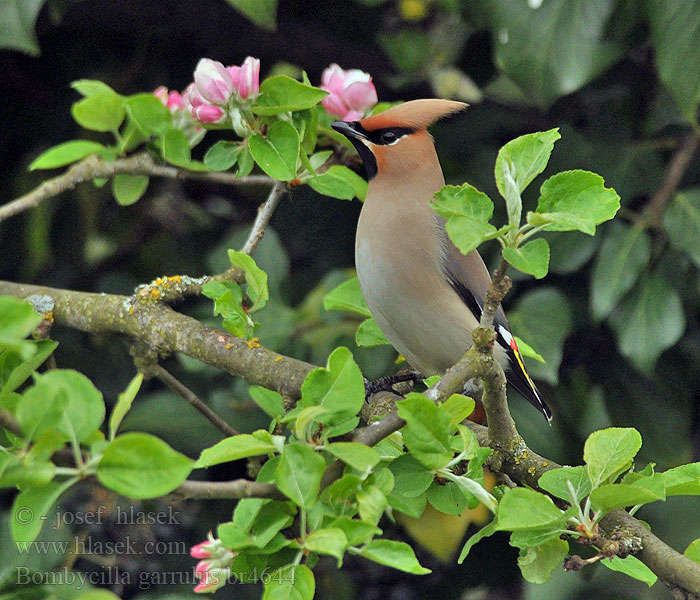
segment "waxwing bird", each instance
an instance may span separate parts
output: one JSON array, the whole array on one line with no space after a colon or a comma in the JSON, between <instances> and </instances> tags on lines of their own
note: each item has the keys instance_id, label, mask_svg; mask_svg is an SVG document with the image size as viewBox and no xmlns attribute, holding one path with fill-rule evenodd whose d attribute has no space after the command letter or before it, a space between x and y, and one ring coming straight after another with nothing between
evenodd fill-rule
<instances>
[{"instance_id":1,"label":"waxwing bird","mask_svg":"<svg viewBox=\"0 0 700 600\"><path fill-rule=\"evenodd\" d=\"M459 102L436 99L409 101L386 111L358 121L336 121L331 126L350 140L362 159L369 181L368 193L360 215L356 234L355 261L361 289L371 312L380 328L398 352L425 375L442 374L459 360L472 343L472 331L478 325L485 296L491 281L487 268L476 250L464 256L447 236L443 220L429 207L433 195L445 185L443 174L428 127L437 120L465 109L467 105ZM504 369L509 383L550 420L551 413L525 369L522 358L503 312L500 307L494 320L498 343L494 346L494 355Z\"/></svg>"}]
</instances>

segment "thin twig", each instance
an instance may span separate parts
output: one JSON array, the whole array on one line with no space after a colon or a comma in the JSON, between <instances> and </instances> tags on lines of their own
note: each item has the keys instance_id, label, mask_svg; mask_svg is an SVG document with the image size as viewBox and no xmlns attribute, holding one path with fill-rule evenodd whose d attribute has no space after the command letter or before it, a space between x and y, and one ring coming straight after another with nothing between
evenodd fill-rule
<instances>
[{"instance_id":1,"label":"thin twig","mask_svg":"<svg viewBox=\"0 0 700 600\"><path fill-rule=\"evenodd\" d=\"M268 498L282 500L287 499L277 488L274 484L258 482L242 479L220 482L185 481L175 490L164 498L168 500L195 499L232 499L255 498Z\"/></svg>"},{"instance_id":2,"label":"thin twig","mask_svg":"<svg viewBox=\"0 0 700 600\"><path fill-rule=\"evenodd\" d=\"M501 257L500 265L494 275L491 285L486 294L485 300L480 322L480 327L488 327L492 326L494 318L503 299L510 289L512 283L510 279L506 274L508 263Z\"/></svg>"},{"instance_id":3,"label":"thin twig","mask_svg":"<svg viewBox=\"0 0 700 600\"><path fill-rule=\"evenodd\" d=\"M288 188L283 182L277 182L272 188L265 202L259 206L257 215L252 227L251 231L244 245L241 250L246 254L251 255L262 238L265 230L280 200Z\"/></svg>"},{"instance_id":4,"label":"thin twig","mask_svg":"<svg viewBox=\"0 0 700 600\"><path fill-rule=\"evenodd\" d=\"M651 198L646 207L646 211L652 220L652 224L657 226L662 223L665 206L674 194L700 143L700 139L694 130L682 140L667 167L662 185Z\"/></svg>"},{"instance_id":5,"label":"thin twig","mask_svg":"<svg viewBox=\"0 0 700 600\"><path fill-rule=\"evenodd\" d=\"M151 368L154 375L173 391L182 397L195 408L216 427L227 436L234 436L240 433L213 411L192 391L160 365L154 365Z\"/></svg>"},{"instance_id":6,"label":"thin twig","mask_svg":"<svg viewBox=\"0 0 700 600\"><path fill-rule=\"evenodd\" d=\"M62 174L46 181L30 192L0 207L0 222L7 218L36 207L42 202L67 190L73 189L77 184L97 178L104 178L123 173L138 174L175 179L191 179L229 185L273 185L275 180L265 175L252 175L245 177L237 177L231 172L197 172L166 165L157 165L148 152L140 152L129 157L106 162L97 155L92 155L75 164Z\"/></svg>"}]
</instances>

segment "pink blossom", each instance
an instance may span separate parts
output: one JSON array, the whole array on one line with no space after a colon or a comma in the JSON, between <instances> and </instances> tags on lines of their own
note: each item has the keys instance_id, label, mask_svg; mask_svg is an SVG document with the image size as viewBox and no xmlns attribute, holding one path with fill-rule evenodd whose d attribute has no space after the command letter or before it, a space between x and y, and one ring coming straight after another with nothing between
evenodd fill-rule
<instances>
[{"instance_id":1,"label":"pink blossom","mask_svg":"<svg viewBox=\"0 0 700 600\"><path fill-rule=\"evenodd\" d=\"M357 120L363 117L366 110L375 105L378 100L376 90L369 74L358 69L344 70L338 65L334 63L323 71L321 88L331 93L322 100L322 104L331 115L347 121Z\"/></svg>"},{"instance_id":2,"label":"pink blossom","mask_svg":"<svg viewBox=\"0 0 700 600\"><path fill-rule=\"evenodd\" d=\"M184 108L183 96L175 90L169 91L167 87L163 86L159 86L153 93L162 103L170 109L171 113L173 113Z\"/></svg>"},{"instance_id":3,"label":"pink blossom","mask_svg":"<svg viewBox=\"0 0 700 600\"><path fill-rule=\"evenodd\" d=\"M211 124L216 123L223 119L225 113L223 109L219 107L204 103L192 107L191 112L193 118L197 121L203 124Z\"/></svg>"},{"instance_id":4,"label":"pink blossom","mask_svg":"<svg viewBox=\"0 0 700 600\"><path fill-rule=\"evenodd\" d=\"M197 576L202 580L195 587L193 591L196 593L213 593L225 585L230 574L230 570L226 568L214 568L209 570L202 576Z\"/></svg>"},{"instance_id":5,"label":"pink blossom","mask_svg":"<svg viewBox=\"0 0 700 600\"><path fill-rule=\"evenodd\" d=\"M214 550L214 545L208 540L196 545L192 547L190 551L190 555L195 558L208 558L212 556L212 550Z\"/></svg>"},{"instance_id":6,"label":"pink blossom","mask_svg":"<svg viewBox=\"0 0 700 600\"><path fill-rule=\"evenodd\" d=\"M228 101L235 88L230 74L222 63L205 58L201 58L194 71L194 81L198 92L205 101L217 105L225 105Z\"/></svg>"},{"instance_id":7,"label":"pink blossom","mask_svg":"<svg viewBox=\"0 0 700 600\"><path fill-rule=\"evenodd\" d=\"M244 100L249 98L253 99L257 97L259 93L259 84L260 60L248 55L241 66L230 66L226 68L231 77L234 86L237 90L240 98Z\"/></svg>"}]
</instances>

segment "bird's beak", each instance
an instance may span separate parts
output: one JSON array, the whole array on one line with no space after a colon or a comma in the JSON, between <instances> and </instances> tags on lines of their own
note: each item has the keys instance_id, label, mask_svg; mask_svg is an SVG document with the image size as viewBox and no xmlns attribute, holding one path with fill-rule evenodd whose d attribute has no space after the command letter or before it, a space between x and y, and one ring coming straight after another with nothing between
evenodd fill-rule
<instances>
[{"instance_id":1,"label":"bird's beak","mask_svg":"<svg viewBox=\"0 0 700 600\"><path fill-rule=\"evenodd\" d=\"M344 121L336 121L331 124L331 127L351 140L356 139L367 139L367 137L358 127L358 122L354 121L350 122Z\"/></svg>"}]
</instances>

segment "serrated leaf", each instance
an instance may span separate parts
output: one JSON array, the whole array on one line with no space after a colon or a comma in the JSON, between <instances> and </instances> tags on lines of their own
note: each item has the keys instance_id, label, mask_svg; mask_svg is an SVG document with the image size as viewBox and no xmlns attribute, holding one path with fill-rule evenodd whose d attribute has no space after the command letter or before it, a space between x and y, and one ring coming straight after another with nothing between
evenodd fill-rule
<instances>
[{"instance_id":1,"label":"serrated leaf","mask_svg":"<svg viewBox=\"0 0 700 600\"><path fill-rule=\"evenodd\" d=\"M440 405L440 409L448 413L450 420L450 430L455 431L458 424L465 420L473 411L475 407L475 402L472 398L459 394L452 394L449 398Z\"/></svg>"},{"instance_id":2,"label":"serrated leaf","mask_svg":"<svg viewBox=\"0 0 700 600\"><path fill-rule=\"evenodd\" d=\"M251 313L261 309L266 305L269 298L268 279L267 273L258 267L254 259L246 253L229 249L228 254L232 266L238 266L243 269L247 286L247 294L254 304L247 311Z\"/></svg>"},{"instance_id":3,"label":"serrated leaf","mask_svg":"<svg viewBox=\"0 0 700 600\"><path fill-rule=\"evenodd\" d=\"M267 414L272 418L276 418L284 414L285 411L283 399L280 393L276 391L267 389L260 386L251 386L248 391L251 397L258 406Z\"/></svg>"},{"instance_id":4,"label":"serrated leaf","mask_svg":"<svg viewBox=\"0 0 700 600\"><path fill-rule=\"evenodd\" d=\"M366 472L380 462L381 458L378 452L372 448L356 442L337 442L325 446L325 449L333 455L352 467L362 472Z\"/></svg>"},{"instance_id":5,"label":"serrated leaf","mask_svg":"<svg viewBox=\"0 0 700 600\"><path fill-rule=\"evenodd\" d=\"M498 520L497 529L512 531L527 529L543 529L549 527L553 529L565 528L566 516L552 501L548 496L530 489L520 488L514 488L508 490L500 501L498 508Z\"/></svg>"},{"instance_id":6,"label":"serrated leaf","mask_svg":"<svg viewBox=\"0 0 700 600\"><path fill-rule=\"evenodd\" d=\"M592 505L596 510L602 510L605 514L616 508L621 508L663 500L665 499L665 495L655 490L647 488L641 485L631 484L606 484L598 487L591 492L590 497Z\"/></svg>"},{"instance_id":7,"label":"serrated leaf","mask_svg":"<svg viewBox=\"0 0 700 600\"><path fill-rule=\"evenodd\" d=\"M536 213L528 213L528 223L536 226L545 225L548 231L565 231L578 230L594 236L597 225L613 218L620 207L620 198L614 189L605 188L603 178L594 173L581 170L573 170L556 174L543 183Z\"/></svg>"},{"instance_id":8,"label":"serrated leaf","mask_svg":"<svg viewBox=\"0 0 700 600\"><path fill-rule=\"evenodd\" d=\"M275 471L274 480L281 492L302 508L308 509L315 503L319 493L321 478L325 469L326 464L322 457L307 446L295 443L291 443L284 446L281 459Z\"/></svg>"},{"instance_id":9,"label":"serrated leaf","mask_svg":"<svg viewBox=\"0 0 700 600\"><path fill-rule=\"evenodd\" d=\"M298 132L289 122L277 120L269 127L266 138L259 134L253 135L249 141L249 149L255 161L267 175L281 181L293 180L296 176L300 142Z\"/></svg>"},{"instance_id":10,"label":"serrated leaf","mask_svg":"<svg viewBox=\"0 0 700 600\"><path fill-rule=\"evenodd\" d=\"M210 169L214 171L226 171L235 165L238 160L239 155L243 149L241 145L237 143L223 140L219 140L208 149L203 160L204 164Z\"/></svg>"},{"instance_id":11,"label":"serrated leaf","mask_svg":"<svg viewBox=\"0 0 700 600\"><path fill-rule=\"evenodd\" d=\"M173 118L171 112L161 101L152 94L145 93L129 97L126 101L125 106L127 112L131 118L142 131L147 134L163 135L172 128ZM189 161L189 153L187 158Z\"/></svg>"},{"instance_id":12,"label":"serrated leaf","mask_svg":"<svg viewBox=\"0 0 700 600\"><path fill-rule=\"evenodd\" d=\"M700 495L700 462L696 462L669 469L661 474L664 478L667 495Z\"/></svg>"},{"instance_id":13,"label":"serrated leaf","mask_svg":"<svg viewBox=\"0 0 700 600\"><path fill-rule=\"evenodd\" d=\"M139 200L147 190L149 182L149 177L145 175L118 174L113 177L112 184L112 191L115 199L120 206L128 206L133 204Z\"/></svg>"},{"instance_id":14,"label":"serrated leaf","mask_svg":"<svg viewBox=\"0 0 700 600\"><path fill-rule=\"evenodd\" d=\"M372 317L361 291L358 278L353 277L335 288L324 297L323 304L325 310L341 310L354 312L366 317Z\"/></svg>"},{"instance_id":15,"label":"serrated leaf","mask_svg":"<svg viewBox=\"0 0 700 600\"><path fill-rule=\"evenodd\" d=\"M550 157L555 142L561 138L557 127L551 130L523 135L510 141L499 150L495 165L495 177L498 190L505 199L507 195L505 178L507 173L511 171L519 192L523 191L535 177L544 171Z\"/></svg>"},{"instance_id":16,"label":"serrated leaf","mask_svg":"<svg viewBox=\"0 0 700 600\"><path fill-rule=\"evenodd\" d=\"M337 565L339 569L342 565L344 552L348 544L348 540L344 530L337 528L325 528L316 530L310 533L304 543L304 549L313 552L334 556L337 560Z\"/></svg>"},{"instance_id":17,"label":"serrated leaf","mask_svg":"<svg viewBox=\"0 0 700 600\"><path fill-rule=\"evenodd\" d=\"M326 172L307 180L308 185L318 193L330 197L347 200L352 200L355 196L355 190L350 184L343 179L334 175L330 172Z\"/></svg>"},{"instance_id":18,"label":"serrated leaf","mask_svg":"<svg viewBox=\"0 0 700 600\"><path fill-rule=\"evenodd\" d=\"M418 575L430 573L431 571L421 566L417 559L413 550L410 546L402 542L381 539L377 539L364 546L359 554L368 559L383 565L391 567L406 572Z\"/></svg>"},{"instance_id":19,"label":"serrated leaf","mask_svg":"<svg viewBox=\"0 0 700 600\"><path fill-rule=\"evenodd\" d=\"M546 240L542 238L538 238L529 242L517 248L505 247L502 251L503 258L515 268L525 273L533 275L538 279L542 278L547 274L549 266L549 246Z\"/></svg>"},{"instance_id":20,"label":"serrated leaf","mask_svg":"<svg viewBox=\"0 0 700 600\"><path fill-rule=\"evenodd\" d=\"M424 395L410 392L404 400L397 402L399 416L407 422L402 431L405 445L416 459L429 469L436 469L444 467L452 458L453 454L451 449L449 436L450 416L447 412L443 411Z\"/></svg>"},{"instance_id":21,"label":"serrated leaf","mask_svg":"<svg viewBox=\"0 0 700 600\"><path fill-rule=\"evenodd\" d=\"M254 113L265 116L275 115L285 112L298 111L311 108L316 105L326 96L328 92L303 83L284 75L267 78L260 86L260 96L252 109Z\"/></svg>"},{"instance_id":22,"label":"serrated leaf","mask_svg":"<svg viewBox=\"0 0 700 600\"><path fill-rule=\"evenodd\" d=\"M634 428L609 428L593 432L587 439L584 446L584 459L592 486L595 488L618 475L628 468L642 445L641 435Z\"/></svg>"},{"instance_id":23,"label":"serrated leaf","mask_svg":"<svg viewBox=\"0 0 700 600\"><path fill-rule=\"evenodd\" d=\"M142 433L126 433L115 438L107 447L97 467L97 477L105 487L130 498L142 499L158 497L173 491L186 479L193 467L194 461L174 450L166 443L153 435Z\"/></svg>"},{"instance_id":24,"label":"serrated leaf","mask_svg":"<svg viewBox=\"0 0 700 600\"><path fill-rule=\"evenodd\" d=\"M548 471L543 474L538 481L539 487L560 499L565 500L571 503L578 503L591 492L592 486L586 466L577 466L575 467L564 467ZM571 485L571 489L573 489L574 498L571 497L571 493L567 480Z\"/></svg>"},{"instance_id":25,"label":"serrated leaf","mask_svg":"<svg viewBox=\"0 0 700 600\"><path fill-rule=\"evenodd\" d=\"M250 434L242 434L226 438L213 446L203 450L194 468L201 468L254 456L271 453L276 451L276 445L270 440L265 440Z\"/></svg>"},{"instance_id":26,"label":"serrated leaf","mask_svg":"<svg viewBox=\"0 0 700 600\"><path fill-rule=\"evenodd\" d=\"M556 538L535 547L529 547L522 551L518 559L518 564L525 579L531 583L541 584L548 581L554 569L561 565L569 550L569 545L566 541Z\"/></svg>"},{"instance_id":27,"label":"serrated leaf","mask_svg":"<svg viewBox=\"0 0 700 600\"><path fill-rule=\"evenodd\" d=\"M73 104L71 110L71 114L78 124L87 129L102 132L113 132L118 130L125 116L124 102L124 98L114 93L102 93L84 98Z\"/></svg>"},{"instance_id":28,"label":"serrated leaf","mask_svg":"<svg viewBox=\"0 0 700 600\"><path fill-rule=\"evenodd\" d=\"M591 306L594 318L599 320L605 318L617 305L627 291L633 287L641 272L648 262L651 249L651 241L649 236L642 227L632 227L618 223L614 223L602 244L594 263L591 281Z\"/></svg>"},{"instance_id":29,"label":"serrated leaf","mask_svg":"<svg viewBox=\"0 0 700 600\"><path fill-rule=\"evenodd\" d=\"M368 318L361 323L356 332L356 342L359 347L375 347L383 345L391 345L391 344L379 327L374 318Z\"/></svg>"},{"instance_id":30,"label":"serrated leaf","mask_svg":"<svg viewBox=\"0 0 700 600\"><path fill-rule=\"evenodd\" d=\"M29 170L46 169L51 169L67 165L82 159L92 154L99 152L105 148L102 144L96 142L85 140L72 140L55 146L44 152L28 165Z\"/></svg>"},{"instance_id":31,"label":"serrated leaf","mask_svg":"<svg viewBox=\"0 0 700 600\"><path fill-rule=\"evenodd\" d=\"M604 566L611 570L623 573L633 578L641 581L645 583L650 587L657 581L657 577L647 566L634 556L629 556L624 559L616 556L611 559L604 559L600 561Z\"/></svg>"},{"instance_id":32,"label":"serrated leaf","mask_svg":"<svg viewBox=\"0 0 700 600\"><path fill-rule=\"evenodd\" d=\"M370 524L375 525L379 522L388 503L386 495L376 486L371 484L363 486L356 495L358 506L358 510L361 520Z\"/></svg>"}]
</instances>

